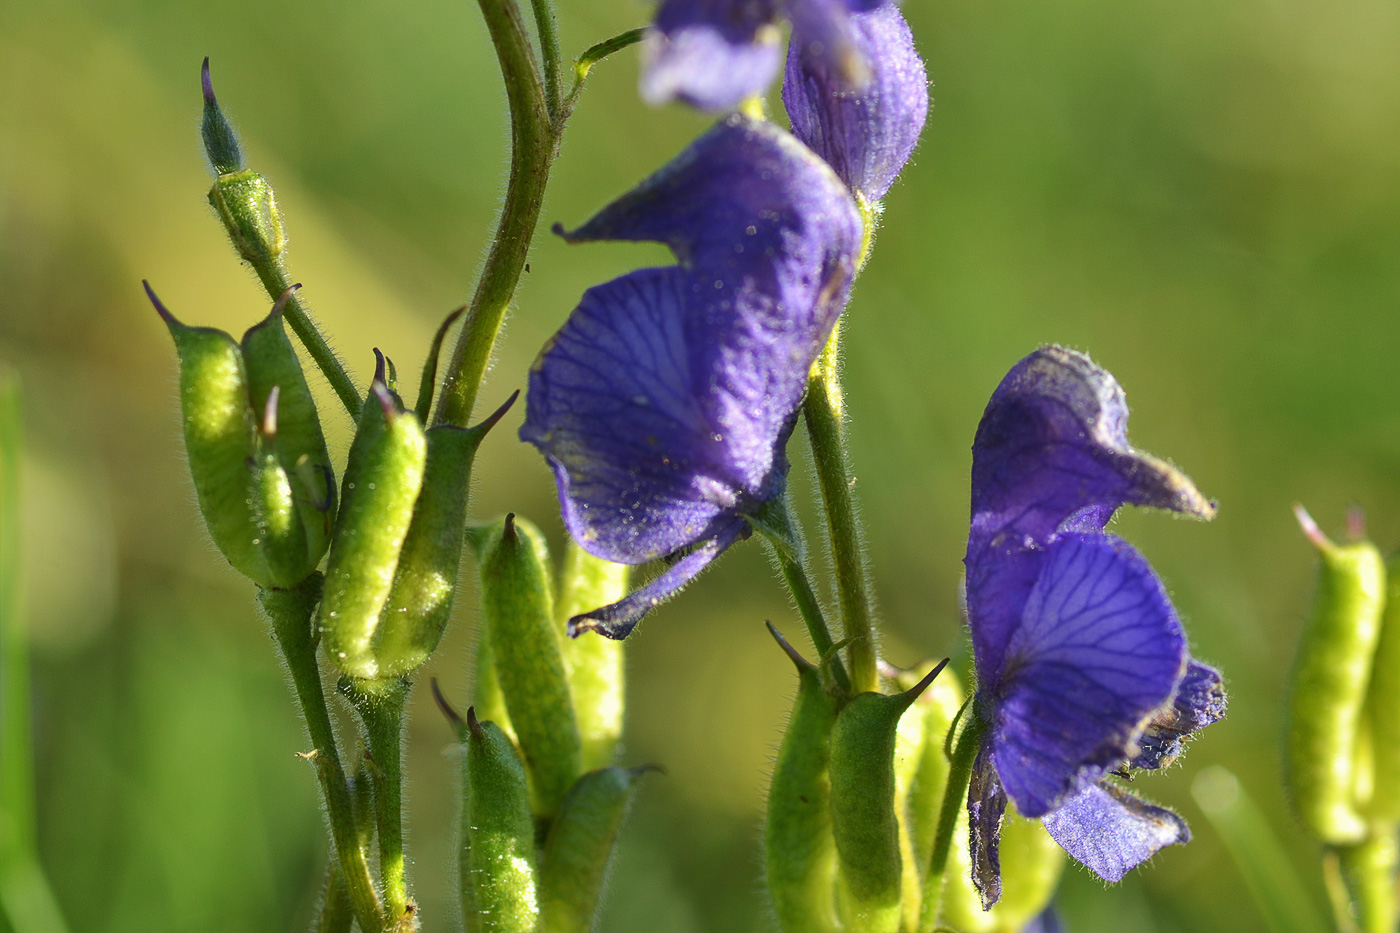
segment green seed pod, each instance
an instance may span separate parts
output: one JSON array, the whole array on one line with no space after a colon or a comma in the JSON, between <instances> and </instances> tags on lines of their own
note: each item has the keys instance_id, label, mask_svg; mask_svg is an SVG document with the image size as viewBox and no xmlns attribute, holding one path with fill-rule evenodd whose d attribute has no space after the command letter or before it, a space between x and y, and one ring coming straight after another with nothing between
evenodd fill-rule
<instances>
[{"instance_id":1,"label":"green seed pod","mask_svg":"<svg viewBox=\"0 0 1400 933\"><path fill-rule=\"evenodd\" d=\"M281 586L294 585L314 570L329 545L335 504L334 474L316 407L299 360L283 326L282 310L294 292L291 288L280 297L267 318L244 334L242 348L248 376L250 400L254 412L261 412L259 468L272 474L259 479L271 494L275 487L286 486L272 499L263 498L270 526L267 543L280 554L269 553L270 570ZM279 536L277 528L286 528Z\"/></svg>"},{"instance_id":2,"label":"green seed pod","mask_svg":"<svg viewBox=\"0 0 1400 933\"><path fill-rule=\"evenodd\" d=\"M326 570L325 594L317 617L329 657L343 673L357 679L373 679L382 675L374 652L374 638L396 574L400 554L422 483L427 447L425 435L414 414L403 411L377 376L367 397L347 464L342 502Z\"/></svg>"},{"instance_id":3,"label":"green seed pod","mask_svg":"<svg viewBox=\"0 0 1400 933\"><path fill-rule=\"evenodd\" d=\"M607 638L594 631L585 631L577 637L563 639L563 655L568 674L581 741L583 770L591 770L611 763L622 731L625 702L625 674L623 642ZM571 617L617 601L626 595L630 568L626 565L610 562L587 553L570 538L566 550L557 615L563 628Z\"/></svg>"},{"instance_id":4,"label":"green seed pod","mask_svg":"<svg viewBox=\"0 0 1400 933\"><path fill-rule=\"evenodd\" d=\"M251 500L254 494L252 468L257 447L253 412L249 405L248 378L239 346L230 335L216 329L188 326L175 319L146 284L147 294L172 334L180 363L180 392L184 438L199 505L214 543L238 572L264 587L272 583L261 544L257 520Z\"/></svg>"},{"instance_id":5,"label":"green seed pod","mask_svg":"<svg viewBox=\"0 0 1400 933\"><path fill-rule=\"evenodd\" d=\"M823 687L818 668L801 657L769 623L769 630L796 665L799 679L796 701L775 763L768 799L765 836L765 862L768 887L780 928L788 933L834 933L842 928L836 909L836 852L831 823L829 762L831 732L836 720L835 704Z\"/></svg>"},{"instance_id":6,"label":"green seed pod","mask_svg":"<svg viewBox=\"0 0 1400 933\"><path fill-rule=\"evenodd\" d=\"M901 720L900 742L910 742L907 752L897 742L897 760L904 763L896 768L896 797L901 821L902 841L907 838L909 855L905 857L904 882L906 893L912 883L917 886L919 897L905 896L906 928L923 929L933 926L932 918L922 918L925 904L932 908L937 901L926 888L928 872L949 765L944 746L952 722L963 700L961 687L955 673L945 670L918 698ZM932 667L928 664L907 672L902 672L896 679L900 686L909 687ZM920 723L917 732L909 727L911 719ZM911 918L910 913L915 906L919 913Z\"/></svg>"},{"instance_id":7,"label":"green seed pod","mask_svg":"<svg viewBox=\"0 0 1400 933\"><path fill-rule=\"evenodd\" d=\"M1307 828L1326 844L1354 844L1364 837L1367 826L1358 811L1355 794L1358 778L1356 757L1361 720L1378 636L1385 588L1385 566L1375 546L1363 540L1339 546L1327 540L1300 505L1295 509L1305 533L1319 550L1322 562L1314 610L1303 632L1291 689L1286 765L1294 805Z\"/></svg>"},{"instance_id":8,"label":"green seed pod","mask_svg":"<svg viewBox=\"0 0 1400 933\"><path fill-rule=\"evenodd\" d=\"M895 769L896 735L900 718L944 666L946 660L911 690L892 696L870 693L857 694L838 714L832 733L830 766L832 823L839 863L838 908L847 929L856 933L894 933L900 929L903 918L902 899L903 869L895 795Z\"/></svg>"},{"instance_id":9,"label":"green seed pod","mask_svg":"<svg viewBox=\"0 0 1400 933\"><path fill-rule=\"evenodd\" d=\"M466 873L462 881L464 908L469 928L484 933L533 933L540 913L533 824L526 771L515 747L501 729L491 722L479 722L470 708L462 740L466 747L463 822Z\"/></svg>"},{"instance_id":10,"label":"green seed pod","mask_svg":"<svg viewBox=\"0 0 1400 933\"><path fill-rule=\"evenodd\" d=\"M285 228L272 188L262 176L248 169L219 176L207 196L224 225L234 247L242 259L256 268L280 267L286 242Z\"/></svg>"},{"instance_id":11,"label":"green seed pod","mask_svg":"<svg viewBox=\"0 0 1400 933\"><path fill-rule=\"evenodd\" d=\"M481 549L481 603L484 628L488 630L494 668L530 776L537 817L551 817L580 773L581 745L562 653L561 633L555 620L548 553L542 536L533 526L510 515L489 534Z\"/></svg>"},{"instance_id":12,"label":"green seed pod","mask_svg":"<svg viewBox=\"0 0 1400 933\"><path fill-rule=\"evenodd\" d=\"M1372 790L1367 813L1373 820L1389 823L1400 821L1400 559L1393 559L1389 567L1384 614L1373 663L1367 699L1367 716L1373 765L1371 770Z\"/></svg>"},{"instance_id":13,"label":"green seed pod","mask_svg":"<svg viewBox=\"0 0 1400 933\"><path fill-rule=\"evenodd\" d=\"M607 767L585 773L572 787L551 824L545 843L540 868L541 929L556 933L588 933L592 928L604 880L616 837L628 808L637 779L651 768L626 769Z\"/></svg>"}]
</instances>

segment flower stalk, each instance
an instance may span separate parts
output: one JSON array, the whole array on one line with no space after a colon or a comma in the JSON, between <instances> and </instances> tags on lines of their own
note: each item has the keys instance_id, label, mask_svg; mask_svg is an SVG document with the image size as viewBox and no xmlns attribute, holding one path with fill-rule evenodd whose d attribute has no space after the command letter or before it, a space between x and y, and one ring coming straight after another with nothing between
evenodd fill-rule
<instances>
[{"instance_id":1,"label":"flower stalk","mask_svg":"<svg viewBox=\"0 0 1400 933\"><path fill-rule=\"evenodd\" d=\"M385 928L383 908L371 877L326 702L316 655L318 639L311 623L323 582L319 572L293 590L260 590L259 601L268 618L292 679L313 749L304 755L316 765L336 858L356 918L363 933L379 933Z\"/></svg>"}]
</instances>

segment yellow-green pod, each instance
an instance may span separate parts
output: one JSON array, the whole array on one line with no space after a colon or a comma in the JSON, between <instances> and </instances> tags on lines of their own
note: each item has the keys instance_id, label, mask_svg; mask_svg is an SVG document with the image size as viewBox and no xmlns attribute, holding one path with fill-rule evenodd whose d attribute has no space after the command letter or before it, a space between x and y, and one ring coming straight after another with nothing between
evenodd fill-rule
<instances>
[{"instance_id":1,"label":"yellow-green pod","mask_svg":"<svg viewBox=\"0 0 1400 933\"><path fill-rule=\"evenodd\" d=\"M180 394L184 440L200 509L215 545L237 571L262 586L271 584L252 503L254 459L257 449L254 415L249 403L248 379L240 348L230 335L218 329L187 326L174 317L146 284L147 294L172 334L180 364Z\"/></svg>"},{"instance_id":2,"label":"yellow-green pod","mask_svg":"<svg viewBox=\"0 0 1400 933\"><path fill-rule=\"evenodd\" d=\"M1392 558L1388 573L1386 599L1381 628L1373 663L1367 699L1368 722L1373 766L1371 772L1372 789L1367 813L1373 820L1389 823L1400 821L1400 560Z\"/></svg>"},{"instance_id":3,"label":"yellow-green pod","mask_svg":"<svg viewBox=\"0 0 1400 933\"><path fill-rule=\"evenodd\" d=\"M245 333L242 344L253 411L262 416L261 435L265 442L274 438L276 459L286 476L295 517L301 528L302 548L293 565L273 566L273 573L295 584L315 569L330 543L336 494L334 473L315 403L298 357L285 331L282 310L294 292L291 288L279 298L268 317Z\"/></svg>"},{"instance_id":4,"label":"yellow-green pod","mask_svg":"<svg viewBox=\"0 0 1400 933\"><path fill-rule=\"evenodd\" d=\"M891 696L874 693L857 694L838 714L832 733L830 766L832 827L838 855L838 909L846 929L854 933L897 933L903 921L902 887L904 875L896 803L895 753L899 719L944 666L940 664L926 679L907 692Z\"/></svg>"},{"instance_id":5,"label":"yellow-green pod","mask_svg":"<svg viewBox=\"0 0 1400 933\"><path fill-rule=\"evenodd\" d=\"M555 620L548 553L542 536L534 526L511 515L488 533L481 549L481 608L484 627L488 630L494 670L531 779L537 817L551 818L581 771L581 745L562 654L561 633Z\"/></svg>"},{"instance_id":6,"label":"yellow-green pod","mask_svg":"<svg viewBox=\"0 0 1400 933\"><path fill-rule=\"evenodd\" d=\"M798 668L798 694L776 760L768 797L765 836L765 864L767 885L780 928L787 933L834 933L842 929L836 906L837 857L832 827L829 766L831 733L836 720L836 705L823 688L819 670L794 651L769 623L770 631Z\"/></svg>"},{"instance_id":7,"label":"yellow-green pod","mask_svg":"<svg viewBox=\"0 0 1400 933\"><path fill-rule=\"evenodd\" d=\"M592 929L609 861L636 782L649 768L627 769L608 767L585 773L570 789L548 831L540 865L541 930L551 933L587 933Z\"/></svg>"},{"instance_id":8,"label":"yellow-green pod","mask_svg":"<svg viewBox=\"0 0 1400 933\"><path fill-rule=\"evenodd\" d=\"M286 242L285 226L271 186L260 174L248 169L217 177L208 198L224 225L239 256L256 268L280 265Z\"/></svg>"},{"instance_id":9,"label":"yellow-green pod","mask_svg":"<svg viewBox=\"0 0 1400 933\"><path fill-rule=\"evenodd\" d=\"M409 674L420 667L436 649L451 614L463 544L470 473L480 436L468 430L442 424L427 431L427 454L421 492L414 507L410 529L403 545L391 593L373 638L372 652L383 675Z\"/></svg>"},{"instance_id":10,"label":"yellow-green pod","mask_svg":"<svg viewBox=\"0 0 1400 933\"><path fill-rule=\"evenodd\" d=\"M360 679L374 679L382 676L374 651L374 637L396 574L399 557L422 483L427 447L424 432L413 413L403 411L377 377L365 404L348 459L342 500L326 571L325 593L317 617L328 656L344 674Z\"/></svg>"},{"instance_id":11,"label":"yellow-green pod","mask_svg":"<svg viewBox=\"0 0 1400 933\"><path fill-rule=\"evenodd\" d=\"M591 770L611 764L622 731L625 702L625 675L623 642L605 637L594 631L585 631L577 637L563 639L563 655L569 679L580 736L583 770ZM570 538L567 545L556 612L562 631L570 618L617 601L627 594L630 567L598 558L585 551Z\"/></svg>"},{"instance_id":12,"label":"yellow-green pod","mask_svg":"<svg viewBox=\"0 0 1400 933\"><path fill-rule=\"evenodd\" d=\"M315 568L315 563L307 561L308 550L306 530L297 508L292 483L279 458L275 434L260 432L260 448L253 471L253 504L261 543L273 585L279 588L291 588L306 578Z\"/></svg>"},{"instance_id":13,"label":"yellow-green pod","mask_svg":"<svg viewBox=\"0 0 1400 933\"><path fill-rule=\"evenodd\" d=\"M463 813L464 850L463 907L469 929L486 933L534 933L540 912L533 822L525 768L514 745L495 723L478 721L470 708L462 740L466 747Z\"/></svg>"},{"instance_id":14,"label":"yellow-green pod","mask_svg":"<svg viewBox=\"0 0 1400 933\"><path fill-rule=\"evenodd\" d=\"M1364 540L1341 545L1328 541L1300 505L1296 510L1300 524L1323 558L1313 612L1304 629L1292 681L1289 708L1286 763L1288 781L1294 806L1308 829L1324 843L1335 845L1353 844L1363 838L1367 829L1356 800L1358 738L1378 636L1385 589L1385 566L1375 546Z\"/></svg>"},{"instance_id":15,"label":"yellow-green pod","mask_svg":"<svg viewBox=\"0 0 1400 933\"><path fill-rule=\"evenodd\" d=\"M961 810L955 833L942 900L942 923L963 933L1017 933L1043 912L1052 899L1064 869L1065 855L1039 821L1022 817L1009 802L1001 830L999 848L1003 893L997 904L989 911L982 910L980 896L972 884L966 809Z\"/></svg>"}]
</instances>

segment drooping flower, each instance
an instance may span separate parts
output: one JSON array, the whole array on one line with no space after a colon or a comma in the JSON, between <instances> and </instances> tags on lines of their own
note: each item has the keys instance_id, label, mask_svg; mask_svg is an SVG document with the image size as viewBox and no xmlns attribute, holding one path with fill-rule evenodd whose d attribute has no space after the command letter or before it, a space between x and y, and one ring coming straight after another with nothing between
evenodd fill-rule
<instances>
[{"instance_id":1,"label":"drooping flower","mask_svg":"<svg viewBox=\"0 0 1400 933\"><path fill-rule=\"evenodd\" d=\"M522 438L540 448L554 470L566 527L586 551L609 560L635 565L661 558L674 562L658 578L616 603L570 620L571 633L593 628L614 639L624 637L647 610L682 587L731 543L749 534L749 516L782 492L788 465L784 452L811 368L846 300L862 235L860 215L848 191L825 163L779 127L735 114L720 123L664 168L565 237L572 242L599 240L658 241L670 246L679 265L638 270L591 289L532 366Z\"/></svg>"},{"instance_id":2,"label":"drooping flower","mask_svg":"<svg viewBox=\"0 0 1400 933\"><path fill-rule=\"evenodd\" d=\"M795 21L782 92L795 135L832 165L839 176L870 203L881 200L907 162L920 137L929 107L928 81L924 66L914 47L912 34L896 4L886 4L849 15L849 35L856 51L868 65L868 79L854 87L829 56L812 51L824 47L822 41L806 35L805 23Z\"/></svg>"},{"instance_id":3,"label":"drooping flower","mask_svg":"<svg viewBox=\"0 0 1400 933\"><path fill-rule=\"evenodd\" d=\"M887 4L888 0L661 0L652 29L644 41L640 91L645 100L655 104L677 99L709 111L732 109L745 99L764 92L775 77L781 63L779 19L784 16L792 21L795 34L802 33L806 54L824 59L832 73L840 75L848 87L862 87L869 78L870 61L860 46L851 16Z\"/></svg>"},{"instance_id":4,"label":"drooping flower","mask_svg":"<svg viewBox=\"0 0 1400 933\"><path fill-rule=\"evenodd\" d=\"M974 880L987 907L999 898L998 828L1008 798L1024 816L1039 818L1065 851L1106 880L1115 881L1166 845L1189 841L1189 829L1176 813L1144 802L1115 783L1111 775L1166 766L1180 753L1184 738L1223 716L1225 700L1219 672L1192 659L1178 617L1160 580L1137 550L1103 529L1119 507L1128 504L1165 509L1208 520L1215 508L1178 469L1127 444L1125 395L1112 376L1081 354L1051 345L1036 351L1014 367L991 397L973 447L972 517L967 556L967 606L979 686L975 705L986 729L974 767L968 798Z\"/></svg>"}]
</instances>

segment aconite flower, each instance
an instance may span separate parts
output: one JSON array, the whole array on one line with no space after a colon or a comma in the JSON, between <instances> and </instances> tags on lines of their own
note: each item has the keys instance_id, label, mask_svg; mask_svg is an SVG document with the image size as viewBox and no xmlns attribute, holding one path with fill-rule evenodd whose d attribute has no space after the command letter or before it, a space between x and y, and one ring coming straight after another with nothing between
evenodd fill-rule
<instances>
[{"instance_id":1,"label":"aconite flower","mask_svg":"<svg viewBox=\"0 0 1400 933\"><path fill-rule=\"evenodd\" d=\"M1183 819L1130 793L1115 777L1137 769L1157 769L1174 759L1186 737L1224 715L1225 697L1219 673L1191 658L1180 622L1165 589L1144 556L1103 528L1122 504L1154 507L1209 519L1215 510L1181 471L1127 444L1125 395L1112 376L1081 354L1051 345L1036 351L1014 367L994 393L980 424L973 449L972 516L967 556L967 607L979 684L973 707L985 730L971 779L968 801L974 881L988 907L1001 895L997 848L1001 820L1008 798L1022 815L1041 819L1052 837L1072 856L1107 881L1115 881L1166 845L1190 840Z\"/></svg>"},{"instance_id":2,"label":"aconite flower","mask_svg":"<svg viewBox=\"0 0 1400 933\"><path fill-rule=\"evenodd\" d=\"M661 559L671 564L657 579L618 602L570 620L571 633L594 628L612 638L624 638L648 609L676 592L733 542L750 534L749 517L782 493L788 468L784 447L794 425L809 371L845 303L862 237L861 216L850 194L826 163L779 127L735 114L715 126L665 167L573 232L563 234L568 240L647 240L668 244L678 264L638 270L589 290L531 369L522 438L538 447L554 469L565 525L584 549L601 558L634 565Z\"/></svg>"}]
</instances>

